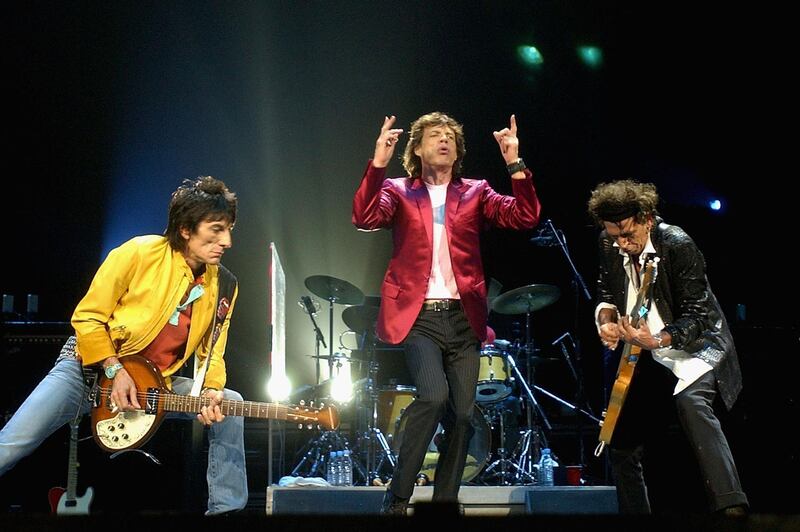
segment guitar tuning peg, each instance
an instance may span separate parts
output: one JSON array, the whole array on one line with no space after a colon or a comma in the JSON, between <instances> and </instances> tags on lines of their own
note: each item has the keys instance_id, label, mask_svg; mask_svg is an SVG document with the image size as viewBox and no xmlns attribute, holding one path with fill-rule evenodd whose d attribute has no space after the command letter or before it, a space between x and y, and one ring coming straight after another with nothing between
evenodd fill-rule
<instances>
[{"instance_id":1,"label":"guitar tuning peg","mask_svg":"<svg viewBox=\"0 0 800 532\"><path fill-rule=\"evenodd\" d=\"M325 404L324 402L320 402L319 407L320 408L324 408Z\"/></svg>"},{"instance_id":2,"label":"guitar tuning peg","mask_svg":"<svg viewBox=\"0 0 800 532\"><path fill-rule=\"evenodd\" d=\"M305 400L300 400L299 403L300 406L304 406L305 404Z\"/></svg>"},{"instance_id":3,"label":"guitar tuning peg","mask_svg":"<svg viewBox=\"0 0 800 532\"><path fill-rule=\"evenodd\" d=\"M307 427L310 431L313 427L313 425L309 423L307 426Z\"/></svg>"},{"instance_id":4,"label":"guitar tuning peg","mask_svg":"<svg viewBox=\"0 0 800 532\"><path fill-rule=\"evenodd\" d=\"M304 425L301 423L299 423L297 427L300 431L301 430L304 428Z\"/></svg>"}]
</instances>

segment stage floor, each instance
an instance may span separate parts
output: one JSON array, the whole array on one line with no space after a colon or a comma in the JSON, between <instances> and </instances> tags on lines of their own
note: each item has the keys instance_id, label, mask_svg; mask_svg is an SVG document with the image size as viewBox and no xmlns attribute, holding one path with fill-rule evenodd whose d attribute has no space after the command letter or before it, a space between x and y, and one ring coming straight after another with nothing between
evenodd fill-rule
<instances>
[{"instance_id":1,"label":"stage floor","mask_svg":"<svg viewBox=\"0 0 800 532\"><path fill-rule=\"evenodd\" d=\"M465 516L501 516L535 514L617 514L615 488L610 486L558 486L550 487L528 486L462 486L459 492L459 501L463 506ZM266 515L292 514L378 514L386 487L319 487L315 486L291 487L270 486L267 491ZM409 515L413 515L416 507L431 503L433 486L417 486L409 503Z\"/></svg>"}]
</instances>

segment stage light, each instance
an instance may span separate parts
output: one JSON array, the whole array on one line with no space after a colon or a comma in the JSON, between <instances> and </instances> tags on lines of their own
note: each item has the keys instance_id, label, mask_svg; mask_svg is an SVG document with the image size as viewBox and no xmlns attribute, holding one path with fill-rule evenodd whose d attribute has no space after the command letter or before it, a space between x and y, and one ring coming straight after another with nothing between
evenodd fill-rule
<instances>
[{"instance_id":1,"label":"stage light","mask_svg":"<svg viewBox=\"0 0 800 532\"><path fill-rule=\"evenodd\" d=\"M603 52L599 47L593 46L578 46L577 51L578 55L582 62L592 69L598 69L602 66L603 60Z\"/></svg>"},{"instance_id":2,"label":"stage light","mask_svg":"<svg viewBox=\"0 0 800 532\"><path fill-rule=\"evenodd\" d=\"M271 400L275 402L284 402L289 398L292 387L290 381L286 375L280 374L282 375L275 375L270 378L267 387L267 393Z\"/></svg>"},{"instance_id":3,"label":"stage light","mask_svg":"<svg viewBox=\"0 0 800 532\"><path fill-rule=\"evenodd\" d=\"M714 199L710 201L709 202L709 208L714 211L720 211L722 208L722 202L718 199Z\"/></svg>"},{"instance_id":4,"label":"stage light","mask_svg":"<svg viewBox=\"0 0 800 532\"><path fill-rule=\"evenodd\" d=\"M517 52L522 62L528 66L537 67L543 64L544 60L542 55L535 46L529 45L521 45L517 47Z\"/></svg>"},{"instance_id":5,"label":"stage light","mask_svg":"<svg viewBox=\"0 0 800 532\"><path fill-rule=\"evenodd\" d=\"M349 360L340 360L337 361L337 372L333 379L331 390L331 395L334 400L339 403L347 403L353 398L353 385L351 375Z\"/></svg>"}]
</instances>

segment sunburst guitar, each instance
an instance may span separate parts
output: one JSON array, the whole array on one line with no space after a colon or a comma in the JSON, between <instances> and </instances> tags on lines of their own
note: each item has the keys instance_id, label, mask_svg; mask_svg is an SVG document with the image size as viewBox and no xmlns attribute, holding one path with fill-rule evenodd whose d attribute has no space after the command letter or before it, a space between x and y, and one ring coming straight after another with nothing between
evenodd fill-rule
<instances>
[{"instance_id":1,"label":"sunburst guitar","mask_svg":"<svg viewBox=\"0 0 800 532\"><path fill-rule=\"evenodd\" d=\"M111 396L112 381L101 374L98 384L91 413L91 423L95 441L104 450L111 452L137 448L143 445L153 436L167 412L199 413L202 407L208 405L209 400L202 397L176 394L169 390L162 375L150 361L140 355L129 355L119 359L136 384L138 400L143 409L131 411L119 411L112 403ZM280 420L296 423L302 427L335 430L339 424L338 410L332 404L316 408L312 406L294 406L275 403L263 403L248 401L223 400L219 408L224 415Z\"/></svg>"}]
</instances>

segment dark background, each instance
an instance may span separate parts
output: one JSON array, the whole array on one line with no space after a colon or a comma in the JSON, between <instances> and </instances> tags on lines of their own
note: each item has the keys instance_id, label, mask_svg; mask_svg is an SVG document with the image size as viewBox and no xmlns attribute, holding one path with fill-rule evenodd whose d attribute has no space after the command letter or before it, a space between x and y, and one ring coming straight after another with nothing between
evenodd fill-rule
<instances>
[{"instance_id":1,"label":"dark background","mask_svg":"<svg viewBox=\"0 0 800 532\"><path fill-rule=\"evenodd\" d=\"M7 40L3 89L6 130L3 199L5 229L3 293L15 296L14 320L67 321L107 251L134 235L163 232L169 194L183 179L209 174L224 180L240 197L239 221L224 263L238 275L241 289L228 344L229 385L251 400L266 401L268 243L276 242L287 277L287 373L295 387L315 383L314 336L309 320L293 302L306 293L304 278L318 273L350 281L367 294L377 294L390 250L390 233L359 233L350 222L351 201L385 114L396 114L400 128L433 109L448 112L464 124L467 144L466 174L486 177L499 192L511 189L491 131L507 126L510 113L517 116L522 157L533 170L544 213L565 234L573 262L594 296L597 231L584 211L590 190L601 182L625 177L654 182L661 192L663 217L689 231L705 254L710 282L733 326L744 369L745 391L735 410L723 418L746 489L756 511L797 512L796 503L773 479L798 469L797 447L785 434L798 419L796 384L798 342L793 265L787 258L795 244L788 141L790 84L782 13L718 3L673 2L644 7L632 2L172 2L35 2L11 4L3 23ZM530 284L553 284L561 289L561 299L532 316L531 336L546 356L562 356L549 343L567 331L577 340L586 394L595 413L604 407L600 350L592 324L593 304L578 296L567 261L558 248L535 247L527 241L537 233L488 230L482 251L487 273L507 290ZM581 455L576 434L582 430L592 453L596 428L542 396L538 399L562 431L554 433L554 448L565 463L585 463L591 480L605 480L603 461ZM3 347L11 393L3 407L9 415L48 368L59 349L52 345L20 350ZM63 484L64 431L0 482L4 496L17 491L15 482L35 476L43 484ZM651 470L665 509L686 486L674 466L688 455L677 436ZM576 385L563 362L537 371L536 384L572 402ZM500 339L524 336L524 316L489 316ZM585 43L602 48L604 61L599 70L586 67L574 50ZM535 43L545 61L535 68L520 62L517 46ZM333 341L338 351L344 326L336 306ZM37 315L26 316L26 294L40 297ZM706 208L714 197L724 202L720 213ZM326 302L319 323L328 335ZM247 445L255 455L260 436ZM397 160L390 173L403 173Z\"/></svg>"}]
</instances>

